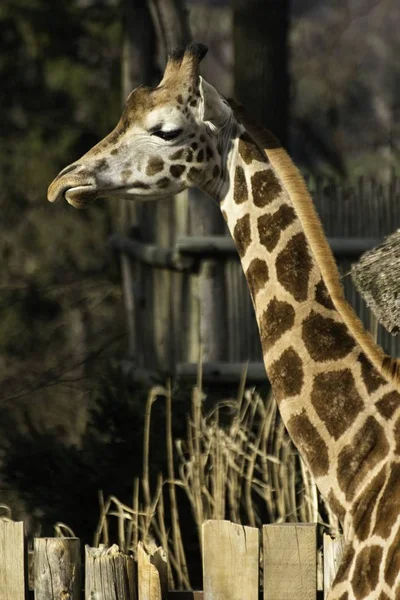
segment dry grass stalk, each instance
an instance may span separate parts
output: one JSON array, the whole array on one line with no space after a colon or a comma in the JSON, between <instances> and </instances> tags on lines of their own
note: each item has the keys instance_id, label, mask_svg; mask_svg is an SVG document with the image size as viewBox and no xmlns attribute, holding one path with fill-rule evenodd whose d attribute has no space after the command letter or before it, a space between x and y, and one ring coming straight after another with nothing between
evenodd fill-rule
<instances>
[{"instance_id":1,"label":"dry grass stalk","mask_svg":"<svg viewBox=\"0 0 400 600\"><path fill-rule=\"evenodd\" d=\"M109 544L108 519L114 516L118 519L118 543L121 549L136 554L139 539L146 545L160 544L167 550L170 567L169 587L189 588L190 584L182 538L176 488L183 489L190 504L198 533L199 549L202 542L201 527L205 520L228 518L237 523L259 526L267 522L322 522L319 510L321 503L314 481L290 441L271 395L266 401L254 392L244 390L244 378L236 400L222 402L208 414L204 413L203 403L204 397L199 381L193 392L191 414L188 419L186 439L172 440L172 393L169 383L166 388L155 388L150 392L146 406L143 455L143 477L135 480L132 507L126 506L112 495L106 502L100 497L101 514L95 537L95 546L101 542ZM151 490L149 474L151 445L150 434L152 407L155 400L161 397L166 401L166 424L167 480L159 475L155 489ZM339 524L326 506L325 511L332 529L336 530ZM164 486L169 496L169 513L165 515ZM171 536L167 530L166 521L170 523ZM221 425L222 414L228 425ZM174 471L178 463L178 477Z\"/></svg>"}]
</instances>

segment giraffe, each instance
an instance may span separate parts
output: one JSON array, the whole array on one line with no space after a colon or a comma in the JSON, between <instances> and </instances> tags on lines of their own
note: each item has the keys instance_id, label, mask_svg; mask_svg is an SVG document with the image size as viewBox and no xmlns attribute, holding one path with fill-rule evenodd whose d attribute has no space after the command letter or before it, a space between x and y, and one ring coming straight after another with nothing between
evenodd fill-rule
<instances>
[{"instance_id":1,"label":"giraffe","mask_svg":"<svg viewBox=\"0 0 400 600\"><path fill-rule=\"evenodd\" d=\"M252 298L258 325L266 370L283 419L291 437L314 477L320 491L342 524L346 542L343 558L328 600L400 600L400 396L396 362L385 355L368 334L344 298L336 265L302 177L274 136L252 124L241 108L230 104L199 75L199 65L207 50L202 44L192 44L184 50L171 53L161 82L157 88L139 87L130 94L116 128L81 158L61 171L49 187L48 198L52 203L64 197L73 207L82 208L99 197L151 200L166 197L193 186L199 187L218 203L236 245Z\"/></svg>"}]
</instances>

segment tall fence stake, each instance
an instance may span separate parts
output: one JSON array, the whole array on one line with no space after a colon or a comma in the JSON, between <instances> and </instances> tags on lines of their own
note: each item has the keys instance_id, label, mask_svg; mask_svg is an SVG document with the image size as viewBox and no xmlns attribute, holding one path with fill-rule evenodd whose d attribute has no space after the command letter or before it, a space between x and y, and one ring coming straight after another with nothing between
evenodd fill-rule
<instances>
[{"instance_id":1,"label":"tall fence stake","mask_svg":"<svg viewBox=\"0 0 400 600\"><path fill-rule=\"evenodd\" d=\"M91 600L95 598L97 600L136 600L136 593L134 577L134 573L135 567L133 558L121 552L118 546L114 545L109 548L102 544L97 548L85 547L85 596L86 600Z\"/></svg>"},{"instance_id":2,"label":"tall fence stake","mask_svg":"<svg viewBox=\"0 0 400 600\"><path fill-rule=\"evenodd\" d=\"M23 523L4 520L0 520L0 600L24 600L25 596L24 565L24 546Z\"/></svg>"},{"instance_id":3,"label":"tall fence stake","mask_svg":"<svg viewBox=\"0 0 400 600\"><path fill-rule=\"evenodd\" d=\"M316 524L302 524L280 525L263 525L264 574L264 600L315 600L317 591L317 577Z\"/></svg>"},{"instance_id":4,"label":"tall fence stake","mask_svg":"<svg viewBox=\"0 0 400 600\"><path fill-rule=\"evenodd\" d=\"M80 551L80 540L77 538L35 538L34 543L34 590L35 600L58 600L61 598L68 598L68 600L80 600L80 566L81 562Z\"/></svg>"},{"instance_id":5,"label":"tall fence stake","mask_svg":"<svg viewBox=\"0 0 400 600\"><path fill-rule=\"evenodd\" d=\"M165 552L162 548L157 548L153 553L149 553L144 549L143 544L139 541L138 548L138 600L161 600L167 597L168 580L167 571L167 560Z\"/></svg>"},{"instance_id":6,"label":"tall fence stake","mask_svg":"<svg viewBox=\"0 0 400 600\"><path fill-rule=\"evenodd\" d=\"M324 569L323 567L324 575L324 598L326 599L331 588L337 572L342 556L345 542L343 536L333 538L327 534L323 534L323 557Z\"/></svg>"},{"instance_id":7,"label":"tall fence stake","mask_svg":"<svg viewBox=\"0 0 400 600\"><path fill-rule=\"evenodd\" d=\"M214 520L203 523L203 564L204 600L244 600L258 600L259 594L259 529L235 524L228 521Z\"/></svg>"}]
</instances>

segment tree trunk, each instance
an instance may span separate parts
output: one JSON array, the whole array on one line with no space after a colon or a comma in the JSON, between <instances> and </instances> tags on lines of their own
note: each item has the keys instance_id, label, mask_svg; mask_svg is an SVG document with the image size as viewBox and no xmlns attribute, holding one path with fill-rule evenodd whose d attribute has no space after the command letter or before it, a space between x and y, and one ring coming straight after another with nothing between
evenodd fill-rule
<instances>
[{"instance_id":1,"label":"tree trunk","mask_svg":"<svg viewBox=\"0 0 400 600\"><path fill-rule=\"evenodd\" d=\"M234 38L235 60L234 72L235 82L235 97L260 124L269 129L286 145L288 140L289 93L288 60L289 0L234 0Z\"/></svg>"}]
</instances>

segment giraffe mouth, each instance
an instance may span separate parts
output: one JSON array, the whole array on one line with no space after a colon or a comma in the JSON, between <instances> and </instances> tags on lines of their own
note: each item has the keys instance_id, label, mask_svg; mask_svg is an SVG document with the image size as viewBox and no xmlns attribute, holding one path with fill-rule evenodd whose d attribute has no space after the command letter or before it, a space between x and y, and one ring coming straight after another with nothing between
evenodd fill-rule
<instances>
[{"instance_id":1,"label":"giraffe mouth","mask_svg":"<svg viewBox=\"0 0 400 600\"><path fill-rule=\"evenodd\" d=\"M80 185L67 189L63 194L67 202L75 208L80 209L84 208L90 203L94 201L98 196L98 191L93 186L89 185Z\"/></svg>"}]
</instances>

